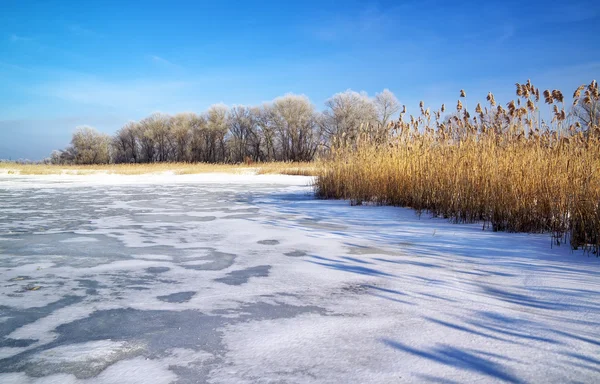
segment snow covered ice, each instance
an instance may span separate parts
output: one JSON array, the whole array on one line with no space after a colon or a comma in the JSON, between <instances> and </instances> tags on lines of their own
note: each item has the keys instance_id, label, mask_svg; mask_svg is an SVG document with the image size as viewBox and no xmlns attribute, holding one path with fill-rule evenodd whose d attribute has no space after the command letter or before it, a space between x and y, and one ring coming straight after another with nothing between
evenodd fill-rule
<instances>
[{"instance_id":1,"label":"snow covered ice","mask_svg":"<svg viewBox=\"0 0 600 384\"><path fill-rule=\"evenodd\" d=\"M600 260L564 246L551 248L549 235L505 234L481 230L481 225L457 225L424 216L419 219L410 209L368 206L352 207L347 202L315 200L311 194L310 178L298 176L208 175L94 176L0 176L0 383L410 383L459 383L470 382L547 383L600 383Z\"/></svg>"}]
</instances>

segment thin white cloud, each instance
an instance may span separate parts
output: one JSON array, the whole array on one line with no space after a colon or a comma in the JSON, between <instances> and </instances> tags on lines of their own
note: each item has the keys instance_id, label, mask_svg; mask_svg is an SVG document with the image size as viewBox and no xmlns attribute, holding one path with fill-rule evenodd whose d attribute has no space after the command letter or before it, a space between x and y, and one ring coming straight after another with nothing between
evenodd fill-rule
<instances>
[{"instance_id":1,"label":"thin white cloud","mask_svg":"<svg viewBox=\"0 0 600 384\"><path fill-rule=\"evenodd\" d=\"M308 29L309 34L318 40L326 42L334 42L364 37L379 36L383 36L392 23L391 12L383 12L376 8L367 8L356 14L352 15L335 15L331 17L326 17L320 22L312 24Z\"/></svg>"},{"instance_id":2,"label":"thin white cloud","mask_svg":"<svg viewBox=\"0 0 600 384\"><path fill-rule=\"evenodd\" d=\"M152 62L157 65L163 67L173 69L179 69L183 68L181 66L170 61L160 56L156 55L150 55L149 57Z\"/></svg>"},{"instance_id":3,"label":"thin white cloud","mask_svg":"<svg viewBox=\"0 0 600 384\"><path fill-rule=\"evenodd\" d=\"M305 25L301 31L316 40L325 43L357 43L372 46L375 41L381 44L387 44L389 48L400 46L405 50L414 48L416 53L423 50L422 43L438 43L446 37L427 26L435 20L435 15L431 14L431 9L436 6L433 0L413 0L395 3L391 6L383 7L376 3L366 3L360 10L349 13L338 12L318 14ZM417 19L423 21L420 23L406 23L407 15L412 19ZM412 36L408 40L406 36Z\"/></svg>"},{"instance_id":4,"label":"thin white cloud","mask_svg":"<svg viewBox=\"0 0 600 384\"><path fill-rule=\"evenodd\" d=\"M82 79L59 84L49 84L38 88L40 94L75 103L119 109L147 109L167 99L175 97L189 86L187 82L169 81L151 81L147 80L126 82L109 82L90 79Z\"/></svg>"},{"instance_id":5,"label":"thin white cloud","mask_svg":"<svg viewBox=\"0 0 600 384\"><path fill-rule=\"evenodd\" d=\"M67 57L71 59L79 59L83 57L82 55L77 53L62 49L57 46L46 43L43 38L38 36L37 38L23 36L15 34L11 34L9 37L9 41L13 44L17 45L21 49L29 51L38 54L43 54L45 55L51 52L52 53L60 55Z\"/></svg>"},{"instance_id":6,"label":"thin white cloud","mask_svg":"<svg viewBox=\"0 0 600 384\"><path fill-rule=\"evenodd\" d=\"M14 43L24 42L28 42L33 41L33 39L29 37L26 37L15 34L11 34L9 38L10 41Z\"/></svg>"}]
</instances>

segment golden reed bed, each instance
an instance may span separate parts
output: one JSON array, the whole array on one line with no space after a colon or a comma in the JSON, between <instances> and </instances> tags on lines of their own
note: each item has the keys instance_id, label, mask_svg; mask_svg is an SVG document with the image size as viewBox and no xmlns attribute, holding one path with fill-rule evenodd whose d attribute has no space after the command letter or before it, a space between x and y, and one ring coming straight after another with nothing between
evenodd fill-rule
<instances>
[{"instance_id":1,"label":"golden reed bed","mask_svg":"<svg viewBox=\"0 0 600 384\"><path fill-rule=\"evenodd\" d=\"M506 108L497 104L492 93L487 96L488 104L483 107L478 104L473 115L463 107L463 102L459 100L454 114L448 119L441 118L446 106L432 113L421 101L421 116L405 119L405 109L398 120L384 134L369 127L362 127L351 140L345 136L336 141L329 159L322 162L316 186L317 194L322 197L351 199L355 203L369 202L409 207L457 222L480 222L498 231L551 232L555 243L570 241L574 248L582 247L596 253L600 250L600 127L592 121L587 127L569 120L562 93L557 90L541 92L529 82L517 85L517 99L507 104ZM574 95L573 106L599 106L598 83L594 81L589 85L579 87ZM541 99L551 107L552 121L546 125L537 118ZM461 90L461 100L467 95Z\"/></svg>"}]
</instances>

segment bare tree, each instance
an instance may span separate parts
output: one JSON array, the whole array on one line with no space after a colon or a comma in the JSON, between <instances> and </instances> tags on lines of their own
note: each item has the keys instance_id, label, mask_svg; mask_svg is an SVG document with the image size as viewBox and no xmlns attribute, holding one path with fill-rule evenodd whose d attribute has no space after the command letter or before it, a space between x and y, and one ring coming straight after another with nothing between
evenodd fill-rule
<instances>
[{"instance_id":1,"label":"bare tree","mask_svg":"<svg viewBox=\"0 0 600 384\"><path fill-rule=\"evenodd\" d=\"M223 104L217 104L211 106L206 113L206 125L208 132L206 137L207 141L208 151L206 161L213 162L225 162L227 159L227 154L225 142L225 137L228 131L227 116L229 108Z\"/></svg>"},{"instance_id":2,"label":"bare tree","mask_svg":"<svg viewBox=\"0 0 600 384\"><path fill-rule=\"evenodd\" d=\"M579 121L583 128L586 133L594 132L595 129L600 128L600 101L594 98L590 98L586 100L582 98L573 106L572 115Z\"/></svg>"},{"instance_id":3,"label":"bare tree","mask_svg":"<svg viewBox=\"0 0 600 384\"><path fill-rule=\"evenodd\" d=\"M303 95L288 94L273 101L271 112L271 121L276 130L281 151L281 159L285 161L304 161L312 159L318 147L320 139L320 128L317 124L315 108L307 97Z\"/></svg>"},{"instance_id":4,"label":"bare tree","mask_svg":"<svg viewBox=\"0 0 600 384\"><path fill-rule=\"evenodd\" d=\"M172 142L171 131L171 117L160 113L155 113L150 116L140 121L137 126L137 138L139 143L142 161L147 162L152 162L156 161L160 162L170 160L169 156L171 151Z\"/></svg>"},{"instance_id":5,"label":"bare tree","mask_svg":"<svg viewBox=\"0 0 600 384\"><path fill-rule=\"evenodd\" d=\"M105 164L110 162L110 136L99 132L94 128L87 126L83 126L77 128L73 134L71 142L72 152L74 155L74 162L78 164Z\"/></svg>"},{"instance_id":6,"label":"bare tree","mask_svg":"<svg viewBox=\"0 0 600 384\"><path fill-rule=\"evenodd\" d=\"M69 147L65 150L54 150L51 154L50 159L50 163L55 165L66 164L73 164L75 157L75 153L73 147Z\"/></svg>"},{"instance_id":7,"label":"bare tree","mask_svg":"<svg viewBox=\"0 0 600 384\"><path fill-rule=\"evenodd\" d=\"M266 157L264 149L265 145L264 134L262 127L262 116L263 112L262 108L258 107L251 107L250 112L252 119L253 123L248 140L249 154L253 161L265 161Z\"/></svg>"},{"instance_id":8,"label":"bare tree","mask_svg":"<svg viewBox=\"0 0 600 384\"><path fill-rule=\"evenodd\" d=\"M254 107L255 113L256 123L260 130L261 141L259 145L263 150L263 157L261 160L271 161L279 159L276 146L277 146L276 139L276 129L273 123L273 107L267 103L259 107Z\"/></svg>"},{"instance_id":9,"label":"bare tree","mask_svg":"<svg viewBox=\"0 0 600 384\"><path fill-rule=\"evenodd\" d=\"M190 144L192 137L192 128L196 122L197 115L193 113L179 113L172 118L172 128L171 132L174 143L174 152L175 161L182 162L186 162L191 161L191 148Z\"/></svg>"},{"instance_id":10,"label":"bare tree","mask_svg":"<svg viewBox=\"0 0 600 384\"><path fill-rule=\"evenodd\" d=\"M195 162L206 162L211 161L209 154L210 140L210 136L207 127L207 122L205 117L194 114L192 114L189 122L190 124L190 138L189 147L190 161Z\"/></svg>"},{"instance_id":11,"label":"bare tree","mask_svg":"<svg viewBox=\"0 0 600 384\"><path fill-rule=\"evenodd\" d=\"M393 93L387 89L385 89L380 93L376 94L373 102L377 111L378 120L377 122L377 126L373 127L371 134L372 139L379 143L385 142L390 136L390 131L391 127L389 125L392 117L399 111L401 107L399 102Z\"/></svg>"},{"instance_id":12,"label":"bare tree","mask_svg":"<svg viewBox=\"0 0 600 384\"><path fill-rule=\"evenodd\" d=\"M384 89L381 93L377 93L373 101L375 105L377 112L378 118L378 122L380 127L385 127L390 121L391 117L400 111L401 106L398 100L394 94L390 91L388 89Z\"/></svg>"},{"instance_id":13,"label":"bare tree","mask_svg":"<svg viewBox=\"0 0 600 384\"><path fill-rule=\"evenodd\" d=\"M138 139L137 135L139 130L138 123L134 122L128 122L125 126L118 130L112 140L113 154L113 161L117 163L137 163L140 157L139 152Z\"/></svg>"},{"instance_id":14,"label":"bare tree","mask_svg":"<svg viewBox=\"0 0 600 384\"><path fill-rule=\"evenodd\" d=\"M376 106L366 93L360 93L350 90L336 94L327 100L325 104L327 108L324 114L324 129L330 141L337 141L341 143L352 143L356 138L361 128L365 130L377 123L378 115Z\"/></svg>"},{"instance_id":15,"label":"bare tree","mask_svg":"<svg viewBox=\"0 0 600 384\"><path fill-rule=\"evenodd\" d=\"M155 161L155 153L156 151L154 138L149 120L146 118L141 120L138 124L136 128L136 135L140 148L140 161L143 162L150 163Z\"/></svg>"},{"instance_id":16,"label":"bare tree","mask_svg":"<svg viewBox=\"0 0 600 384\"><path fill-rule=\"evenodd\" d=\"M228 125L230 137L229 143L230 149L231 160L235 162L242 162L246 157L250 157L256 161L260 157L260 153L253 153L255 148L253 144L257 139L256 115L252 108L244 106L234 106L229 110L228 117Z\"/></svg>"},{"instance_id":17,"label":"bare tree","mask_svg":"<svg viewBox=\"0 0 600 384\"><path fill-rule=\"evenodd\" d=\"M50 163L53 164L61 164L61 151L57 150L53 150L50 156Z\"/></svg>"},{"instance_id":18,"label":"bare tree","mask_svg":"<svg viewBox=\"0 0 600 384\"><path fill-rule=\"evenodd\" d=\"M151 134L156 144L156 149L157 161L162 162L168 161L171 148L171 143L172 139L171 134L171 117L167 115L159 113L154 113L148 118L148 123L150 124Z\"/></svg>"}]
</instances>

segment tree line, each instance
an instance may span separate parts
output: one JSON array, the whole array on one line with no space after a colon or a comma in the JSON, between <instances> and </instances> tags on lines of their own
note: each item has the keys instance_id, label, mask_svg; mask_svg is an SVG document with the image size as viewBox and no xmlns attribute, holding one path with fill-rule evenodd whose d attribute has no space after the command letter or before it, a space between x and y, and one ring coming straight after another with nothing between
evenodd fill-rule
<instances>
[{"instance_id":1,"label":"tree line","mask_svg":"<svg viewBox=\"0 0 600 384\"><path fill-rule=\"evenodd\" d=\"M222 104L214 105L203 113L181 113L174 115L155 113L139 121L129 122L111 136L87 126L77 128L72 137L71 143L66 149L52 151L50 162L56 164L96 164L121 163L184 162L234 163L248 161L258 162L269 161L310 161L321 151L326 150L333 142L351 140L357 136L360 127L369 127L374 137L387 137L392 118L400 109L400 104L394 94L386 89L372 98L363 92L347 91L336 94L326 101L324 111L318 111L306 96L289 94L259 106L238 106L229 107Z\"/></svg>"},{"instance_id":2,"label":"tree line","mask_svg":"<svg viewBox=\"0 0 600 384\"><path fill-rule=\"evenodd\" d=\"M371 142L386 143L397 133L394 129L394 116L406 113L406 108L401 106L394 94L386 89L372 97L350 90L336 94L327 100L323 111L318 111L306 96L289 94L259 106L228 106L221 104L213 105L203 113L181 113L174 115L155 113L141 120L128 123L111 136L99 132L91 127L78 127L74 133L70 144L65 150L55 150L47 161L56 164L97 164L120 163L187 162L225 163L280 161L311 161L317 155L328 150L334 144L338 146L355 146L357 138L367 136ZM576 98L568 117L581 126L584 133L589 135L588 128L600 126L600 104L593 98ZM502 123L493 125L501 131L511 128L511 122L497 119L500 108L476 112L480 115L480 123L490 126L492 121ZM452 126L457 117L456 113L445 116L443 126ZM430 120L431 114L421 101L421 114ZM441 110L435 113L445 113L445 108L443 104Z\"/></svg>"}]
</instances>

